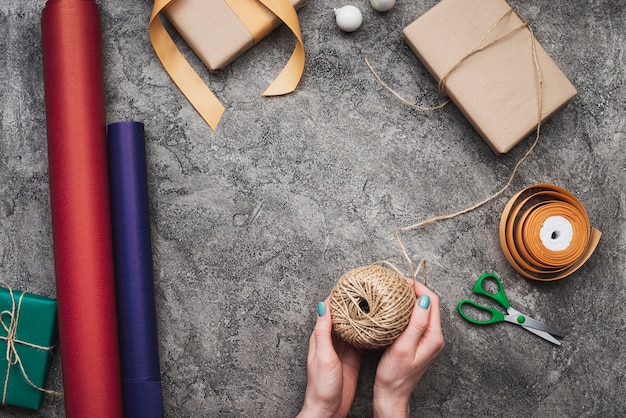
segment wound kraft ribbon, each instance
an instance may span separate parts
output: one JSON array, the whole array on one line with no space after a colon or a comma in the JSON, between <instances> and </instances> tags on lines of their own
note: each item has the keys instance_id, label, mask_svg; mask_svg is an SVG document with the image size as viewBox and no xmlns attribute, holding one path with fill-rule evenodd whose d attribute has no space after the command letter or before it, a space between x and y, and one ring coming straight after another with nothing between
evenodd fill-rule
<instances>
[{"instance_id":1,"label":"wound kraft ribbon","mask_svg":"<svg viewBox=\"0 0 626 418\"><path fill-rule=\"evenodd\" d=\"M177 0L155 0L149 23L149 34L155 52L173 81L211 128L215 130L224 112L224 107L210 89L186 60L166 30L159 18L160 13ZM263 96L274 96L287 94L295 90L300 80L304 70L305 56L299 21L295 8L288 0L225 0L249 30L256 43L270 30L264 13L258 13L258 7L265 7L286 24L296 37L297 42L290 58L283 69L269 87L263 92Z\"/></svg>"},{"instance_id":2,"label":"wound kraft ribbon","mask_svg":"<svg viewBox=\"0 0 626 418\"><path fill-rule=\"evenodd\" d=\"M581 267L591 256L598 244L601 235L600 231L592 227L585 209L575 196L563 188L549 184L538 184L524 189L511 198L503 210L499 231L500 243L505 256L514 269L527 278L540 281L553 281L567 277Z\"/></svg>"}]
</instances>

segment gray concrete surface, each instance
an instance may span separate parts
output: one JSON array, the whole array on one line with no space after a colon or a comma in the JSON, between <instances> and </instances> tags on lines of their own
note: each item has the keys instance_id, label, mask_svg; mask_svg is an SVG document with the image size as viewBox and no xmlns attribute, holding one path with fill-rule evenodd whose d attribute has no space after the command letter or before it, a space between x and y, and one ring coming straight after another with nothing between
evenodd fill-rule
<instances>
[{"instance_id":1,"label":"gray concrete surface","mask_svg":"<svg viewBox=\"0 0 626 418\"><path fill-rule=\"evenodd\" d=\"M316 303L327 295L338 278L347 270L385 258L407 270L394 236L395 228L467 207L499 189L534 138L529 137L504 156L496 157L453 105L436 112L419 112L402 104L379 85L363 61L367 56L385 79L407 98L426 105L440 102L434 82L402 39L401 30L437 2L400 0L388 14L376 13L366 0L351 0L364 12L363 28L352 34L341 33L335 26L332 9L349 1L312 0L299 12L307 56L306 71L297 91L285 97L264 98L260 95L287 59L294 42L286 27L276 31L218 75L208 75L187 48L180 46L228 108L216 132L210 130L170 80L151 48L147 30L151 1L101 0L108 122L135 119L146 124L163 389L166 417L290 417L298 412L305 390L307 341L315 319ZM416 388L411 401L413 417L618 417L626 415L625 281L626 245L625 76L626 14L624 0L514 0L510 3L531 22L537 38L577 88L579 95L543 127L541 141L505 194L474 212L404 234L411 257L428 259L429 286L441 296L446 348ZM55 297L51 232L39 17L45 1L2 0L0 10L0 279L24 290ZM577 273L562 281L542 285L520 277L505 260L497 239L500 212L512 194L526 186L547 181L571 190L585 206L593 224L604 233L596 253ZM512 302L566 332L562 347L556 347L515 326L500 324L487 329L468 325L456 312L457 301L469 295L473 281L486 270L502 276ZM371 416L371 395L377 355L370 352L364 361L351 417ZM48 395L39 414L8 407L0 409L0 416L63 416L63 400ZM48 386L61 390L61 365L56 356Z\"/></svg>"}]
</instances>

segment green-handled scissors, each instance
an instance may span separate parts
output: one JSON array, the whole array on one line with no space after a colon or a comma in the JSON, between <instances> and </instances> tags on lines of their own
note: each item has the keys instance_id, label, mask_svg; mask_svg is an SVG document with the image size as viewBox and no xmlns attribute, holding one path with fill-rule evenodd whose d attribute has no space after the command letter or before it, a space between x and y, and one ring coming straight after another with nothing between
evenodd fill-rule
<instances>
[{"instance_id":1,"label":"green-handled scissors","mask_svg":"<svg viewBox=\"0 0 626 418\"><path fill-rule=\"evenodd\" d=\"M473 292L476 294L485 296L495 301L506 310L506 314L496 309L481 305L473 301L465 299L458 302L458 311L461 316L468 321L474 324L483 325L491 324L504 321L516 324L554 344L561 345L561 342L554 337L565 337L562 332L528 316L523 314L510 306L510 303L504 291L503 285L500 280L495 274L489 273L485 273L474 283ZM470 305L490 315L489 319L483 320L479 320L469 317L463 310L465 305ZM496 282L498 287L498 293L493 293L489 292L484 288L483 284L485 280L492 280Z\"/></svg>"}]
</instances>

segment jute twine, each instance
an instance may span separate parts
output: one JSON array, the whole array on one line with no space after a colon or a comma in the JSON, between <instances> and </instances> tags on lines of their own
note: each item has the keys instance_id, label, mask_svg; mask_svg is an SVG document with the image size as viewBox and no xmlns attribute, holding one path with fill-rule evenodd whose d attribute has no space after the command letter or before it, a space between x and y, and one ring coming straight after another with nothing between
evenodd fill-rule
<instances>
[{"instance_id":1,"label":"jute twine","mask_svg":"<svg viewBox=\"0 0 626 418\"><path fill-rule=\"evenodd\" d=\"M408 324L416 298L411 282L395 271L380 265L375 264L354 269L348 272L341 277L331 292L331 306L333 329L338 336L354 347L372 350L387 347L402 333Z\"/></svg>"},{"instance_id":2,"label":"jute twine","mask_svg":"<svg viewBox=\"0 0 626 418\"><path fill-rule=\"evenodd\" d=\"M518 31L526 29L530 35L530 50L534 66L535 84L537 99L537 121L534 141L525 153L515 165L506 183L499 190L480 201L466 208L453 213L436 216L414 224L396 229L396 239L404 256L408 261L411 271L411 275L415 278L417 272L400 237L400 233L419 228L443 220L451 219L475 210L502 195L511 185L521 165L531 154L538 144L540 137L543 108L543 76L537 56L536 39L528 21L520 17L521 23L496 39L483 45L484 39L510 15L516 12L511 6L489 29L466 55L461 58L441 79L438 84L438 91L446 97L446 83L449 76L472 56L504 40ZM404 103L416 109L428 111L440 109L449 103L449 99L434 107L424 107L411 103L389 87L379 76L366 58L365 62L378 81L390 92Z\"/></svg>"},{"instance_id":3,"label":"jute twine","mask_svg":"<svg viewBox=\"0 0 626 418\"><path fill-rule=\"evenodd\" d=\"M48 351L52 350L55 346L42 346L25 341L16 338L18 324L21 311L22 300L25 293L21 293L16 306L14 294L12 288L8 285L0 282L0 286L4 287L9 291L11 302L11 310L3 310L0 314L0 324L6 333L6 336L0 336L0 340L6 341L6 354L5 354L7 365L2 393L2 405L6 404L7 391L9 388L9 379L12 366L18 365L24 380L33 388L44 393L59 396L64 396L61 392L51 390L39 387L31 381L26 371L18 351L17 345L30 347L39 350ZM4 320L5 315L11 319L7 325Z\"/></svg>"},{"instance_id":4,"label":"jute twine","mask_svg":"<svg viewBox=\"0 0 626 418\"><path fill-rule=\"evenodd\" d=\"M390 264L383 262L355 269L342 276L331 292L331 302L333 329L344 340L355 347L367 349L376 349L388 346L401 334L408 324L415 301L415 295L410 281L406 280L392 264L393 271L379 264ZM522 23L497 39L485 45L481 45L485 38L508 16L515 12L511 7L504 15L500 17L475 46L446 73L439 83L440 94L446 95L445 85L449 75L473 55L507 38L517 31L527 29L530 33L530 44L535 73L537 96L537 124L534 142L516 164L506 184L498 191L471 206L453 213L433 217L414 224L396 229L396 239L410 267L412 280L416 280L420 267L424 266L424 284L426 284L425 260L421 260L416 269L401 239L399 234L439 221L454 218L474 210L497 198L509 188L520 166L530 155L538 143L540 136L543 105L543 79L536 51L536 40L528 22L522 19ZM365 61L370 70L381 84L404 103L421 110L437 110L448 104L449 99L435 107L423 107L409 102L383 82L366 58Z\"/></svg>"}]
</instances>

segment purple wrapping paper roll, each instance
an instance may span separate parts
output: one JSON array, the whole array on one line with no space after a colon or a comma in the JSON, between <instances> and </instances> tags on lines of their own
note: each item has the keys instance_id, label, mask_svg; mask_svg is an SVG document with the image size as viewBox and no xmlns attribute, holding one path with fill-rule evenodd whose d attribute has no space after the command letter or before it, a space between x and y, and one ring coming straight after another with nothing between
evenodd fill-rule
<instances>
[{"instance_id":1,"label":"purple wrapping paper roll","mask_svg":"<svg viewBox=\"0 0 626 418\"><path fill-rule=\"evenodd\" d=\"M160 374L151 246L144 125L139 122L128 121L109 124L108 132L109 168L115 265L115 276L117 296L124 414L126 418L139 417L145 418L162 417L162 398Z\"/></svg>"}]
</instances>

